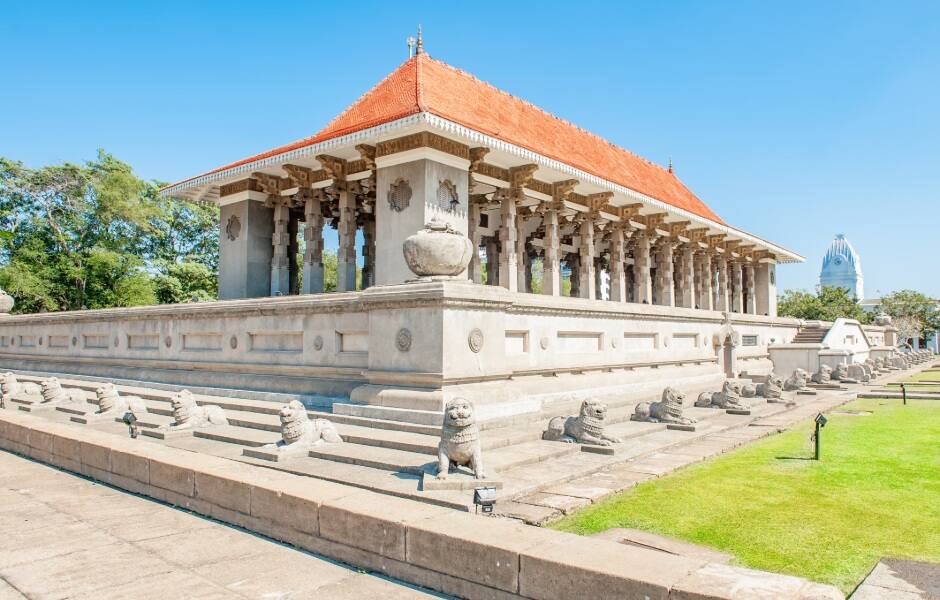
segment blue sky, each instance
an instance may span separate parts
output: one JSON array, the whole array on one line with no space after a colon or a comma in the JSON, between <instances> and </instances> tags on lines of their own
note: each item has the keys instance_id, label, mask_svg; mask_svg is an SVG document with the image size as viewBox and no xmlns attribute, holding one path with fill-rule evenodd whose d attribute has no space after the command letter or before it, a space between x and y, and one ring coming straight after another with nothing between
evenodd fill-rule
<instances>
[{"instance_id":1,"label":"blue sky","mask_svg":"<svg viewBox=\"0 0 940 600\"><path fill-rule=\"evenodd\" d=\"M940 296L938 252L940 191L940 3L936 2L501 2L250 3L246 2L53 2L6 0L0 24L0 52L6 57L4 90L0 97L0 154L32 165L91 159L100 146L128 162L145 178L174 181L313 133L406 58L405 39L421 22L428 53L662 165L672 156L678 176L728 222L807 256L807 263L779 268L780 288L815 286L825 246L836 233L845 233L862 255L867 295L910 287Z\"/></svg>"}]
</instances>

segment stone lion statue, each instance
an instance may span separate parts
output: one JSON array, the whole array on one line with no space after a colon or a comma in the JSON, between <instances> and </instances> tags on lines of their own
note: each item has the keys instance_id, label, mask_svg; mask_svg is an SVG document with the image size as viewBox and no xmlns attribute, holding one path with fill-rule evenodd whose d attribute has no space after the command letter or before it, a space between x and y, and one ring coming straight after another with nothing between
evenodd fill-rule
<instances>
[{"instance_id":1,"label":"stone lion statue","mask_svg":"<svg viewBox=\"0 0 940 600\"><path fill-rule=\"evenodd\" d=\"M339 443L343 442L334 424L325 419L310 419L304 406L300 401L294 400L283 406L279 412L281 427L282 440L276 443L266 445L265 448L273 448L281 450L309 447L323 442L330 443Z\"/></svg>"},{"instance_id":2,"label":"stone lion statue","mask_svg":"<svg viewBox=\"0 0 940 600\"><path fill-rule=\"evenodd\" d=\"M758 385L757 388L758 395L769 400L781 399L783 393L784 383L782 378L771 373L765 382Z\"/></svg>"},{"instance_id":3,"label":"stone lion statue","mask_svg":"<svg viewBox=\"0 0 940 600\"><path fill-rule=\"evenodd\" d=\"M579 415L575 417L555 417L550 420L547 430L542 434L542 439L552 441L574 442L593 445L608 446L614 443L620 443L619 439L604 434L604 422L607 412L607 405L597 400L585 400L581 405Z\"/></svg>"},{"instance_id":4,"label":"stone lion statue","mask_svg":"<svg viewBox=\"0 0 940 600\"><path fill-rule=\"evenodd\" d=\"M819 384L826 384L831 383L832 376L831 378L832 371L831 367L825 365L821 365L818 371L814 373L811 379L814 383Z\"/></svg>"},{"instance_id":5,"label":"stone lion statue","mask_svg":"<svg viewBox=\"0 0 940 600\"><path fill-rule=\"evenodd\" d=\"M750 405L741 400L740 389L740 383L733 380L725 380L721 391L712 393L706 392L700 394L695 404L698 407L744 410L750 409Z\"/></svg>"},{"instance_id":6,"label":"stone lion statue","mask_svg":"<svg viewBox=\"0 0 940 600\"><path fill-rule=\"evenodd\" d=\"M868 370L864 364L858 363L854 363L847 366L848 377L857 381L864 382L868 382L870 379L870 375Z\"/></svg>"},{"instance_id":7,"label":"stone lion statue","mask_svg":"<svg viewBox=\"0 0 940 600\"><path fill-rule=\"evenodd\" d=\"M0 408L2 408L16 395L30 395L37 396L41 394L41 389L39 385L29 382L19 382L14 373L8 372L0 376Z\"/></svg>"},{"instance_id":8,"label":"stone lion statue","mask_svg":"<svg viewBox=\"0 0 940 600\"><path fill-rule=\"evenodd\" d=\"M798 367L784 383L784 391L797 391L805 388L809 379L809 374L804 370Z\"/></svg>"},{"instance_id":9,"label":"stone lion statue","mask_svg":"<svg viewBox=\"0 0 940 600\"><path fill-rule=\"evenodd\" d=\"M59 381L56 377L52 377L41 382L40 386L41 388L42 404L57 404L77 402L85 402L86 398L85 394L82 390L76 389L67 389L62 387Z\"/></svg>"},{"instance_id":10,"label":"stone lion statue","mask_svg":"<svg viewBox=\"0 0 940 600\"><path fill-rule=\"evenodd\" d=\"M839 363L832 371L831 375L831 379L837 381L841 381L845 379L849 378L847 365L843 363Z\"/></svg>"},{"instance_id":11,"label":"stone lion statue","mask_svg":"<svg viewBox=\"0 0 940 600\"><path fill-rule=\"evenodd\" d=\"M114 384L109 382L96 389L95 393L97 398L98 408L95 414L112 414L119 415L128 412L132 412L135 416L147 413L147 408L143 399L136 396L121 396Z\"/></svg>"},{"instance_id":12,"label":"stone lion statue","mask_svg":"<svg viewBox=\"0 0 940 600\"><path fill-rule=\"evenodd\" d=\"M222 408L214 405L199 406L189 390L185 389L173 395L171 402L173 412L174 422L170 427L177 429L199 428L217 425L227 425L228 423Z\"/></svg>"},{"instance_id":13,"label":"stone lion statue","mask_svg":"<svg viewBox=\"0 0 940 600\"><path fill-rule=\"evenodd\" d=\"M697 422L697 419L683 415L685 394L671 387L667 387L663 390L660 402L642 402L637 405L630 420L637 421L671 423L685 425L691 425Z\"/></svg>"},{"instance_id":14,"label":"stone lion statue","mask_svg":"<svg viewBox=\"0 0 940 600\"><path fill-rule=\"evenodd\" d=\"M753 384L745 384L739 383L738 387L741 397L748 398L752 398L758 395L757 387Z\"/></svg>"},{"instance_id":15,"label":"stone lion statue","mask_svg":"<svg viewBox=\"0 0 940 600\"><path fill-rule=\"evenodd\" d=\"M468 400L461 398L455 398L447 402L445 408L440 442L438 448L438 458L437 479L446 479L452 467L467 466L471 469L476 479L482 479L486 477L483 466L481 445L479 437L479 429L476 423L473 406Z\"/></svg>"}]
</instances>

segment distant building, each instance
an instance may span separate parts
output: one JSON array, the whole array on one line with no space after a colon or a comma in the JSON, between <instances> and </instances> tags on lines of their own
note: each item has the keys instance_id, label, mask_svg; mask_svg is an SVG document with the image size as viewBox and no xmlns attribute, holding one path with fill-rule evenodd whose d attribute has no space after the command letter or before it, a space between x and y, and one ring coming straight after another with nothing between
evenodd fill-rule
<instances>
[{"instance_id":1,"label":"distant building","mask_svg":"<svg viewBox=\"0 0 940 600\"><path fill-rule=\"evenodd\" d=\"M860 300L864 298L863 276L860 258L857 252L843 234L838 234L830 244L824 256L819 280L820 286L831 287L841 287L847 289L852 296Z\"/></svg>"}]
</instances>

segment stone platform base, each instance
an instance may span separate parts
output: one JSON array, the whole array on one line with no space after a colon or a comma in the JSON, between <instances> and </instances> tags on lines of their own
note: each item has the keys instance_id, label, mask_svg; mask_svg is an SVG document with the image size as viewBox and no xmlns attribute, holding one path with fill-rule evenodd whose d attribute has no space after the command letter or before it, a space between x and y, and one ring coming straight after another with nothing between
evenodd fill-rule
<instances>
[{"instance_id":1,"label":"stone platform base","mask_svg":"<svg viewBox=\"0 0 940 600\"><path fill-rule=\"evenodd\" d=\"M438 479L435 474L428 473L424 473L422 477L422 491L453 490L473 490L479 488L489 487L499 489L503 489L503 481L491 478L481 479L477 479L468 474L458 472L456 473L450 473L446 479Z\"/></svg>"}]
</instances>

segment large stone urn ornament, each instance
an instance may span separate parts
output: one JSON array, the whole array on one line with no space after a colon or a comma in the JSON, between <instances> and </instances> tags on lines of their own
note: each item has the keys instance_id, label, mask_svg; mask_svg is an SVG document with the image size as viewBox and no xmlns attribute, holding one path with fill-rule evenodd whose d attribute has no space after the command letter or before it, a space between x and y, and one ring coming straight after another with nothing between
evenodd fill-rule
<instances>
[{"instance_id":1,"label":"large stone urn ornament","mask_svg":"<svg viewBox=\"0 0 940 600\"><path fill-rule=\"evenodd\" d=\"M433 219L420 231L406 239L403 244L403 255L410 270L421 279L448 279L456 277L465 271L472 257L473 245L469 238L452 228L449 224Z\"/></svg>"}]
</instances>

